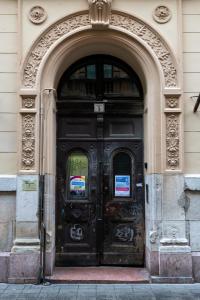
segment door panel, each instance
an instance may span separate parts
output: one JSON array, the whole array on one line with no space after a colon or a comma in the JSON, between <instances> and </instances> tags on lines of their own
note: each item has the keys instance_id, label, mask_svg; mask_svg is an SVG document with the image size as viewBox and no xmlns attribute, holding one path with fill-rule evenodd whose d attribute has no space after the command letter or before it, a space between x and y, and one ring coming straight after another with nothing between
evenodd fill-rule
<instances>
[{"instance_id":1,"label":"door panel","mask_svg":"<svg viewBox=\"0 0 200 300\"><path fill-rule=\"evenodd\" d=\"M110 116L105 118L105 133L104 137L106 138L110 138L114 139L118 138L121 139L142 138L142 134L143 130L142 125L142 118L138 118L122 117L117 116L113 117L114 116Z\"/></svg>"},{"instance_id":2,"label":"door panel","mask_svg":"<svg viewBox=\"0 0 200 300\"><path fill-rule=\"evenodd\" d=\"M58 141L57 158L57 171L58 175L57 180L57 252L56 257L57 265L96 265L96 255L96 202L97 192L96 188L97 170L97 152L95 143L82 142L80 146L80 142L68 142ZM78 149L87 155L89 163L88 176L88 187L87 185L88 192L84 194L81 185L83 183L80 178L82 174L72 174L75 176L71 176L67 171L67 161L70 154ZM77 157L75 163L79 163Z\"/></svg>"},{"instance_id":3,"label":"door panel","mask_svg":"<svg viewBox=\"0 0 200 300\"><path fill-rule=\"evenodd\" d=\"M102 260L102 264L142 265L144 257L144 218L143 197L144 199L143 190L143 177L142 170L143 166L142 161L143 154L142 153L142 141L130 142L124 142L105 142L104 160L105 164L105 171L104 176L105 180L104 185L104 248ZM132 156L132 161L130 187L130 197L123 197L123 195L116 197L114 189L115 189L113 169L113 162L114 154L117 151L128 153ZM118 174L125 176L128 174Z\"/></svg>"}]
</instances>

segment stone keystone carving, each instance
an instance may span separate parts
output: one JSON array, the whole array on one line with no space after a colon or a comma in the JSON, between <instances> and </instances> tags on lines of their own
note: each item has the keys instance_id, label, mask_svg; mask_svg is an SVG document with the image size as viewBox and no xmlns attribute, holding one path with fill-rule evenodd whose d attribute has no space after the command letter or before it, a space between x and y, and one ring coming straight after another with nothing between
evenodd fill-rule
<instances>
[{"instance_id":1,"label":"stone keystone carving","mask_svg":"<svg viewBox=\"0 0 200 300\"><path fill-rule=\"evenodd\" d=\"M111 10L111 6L112 0L88 0L89 6L89 14L91 23L93 27L104 27L109 25Z\"/></svg>"}]
</instances>

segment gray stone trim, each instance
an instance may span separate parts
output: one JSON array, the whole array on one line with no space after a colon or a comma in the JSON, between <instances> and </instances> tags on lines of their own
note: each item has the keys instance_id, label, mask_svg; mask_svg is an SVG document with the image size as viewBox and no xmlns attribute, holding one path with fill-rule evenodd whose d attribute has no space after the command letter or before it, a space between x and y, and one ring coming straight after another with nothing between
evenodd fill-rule
<instances>
[{"instance_id":1,"label":"gray stone trim","mask_svg":"<svg viewBox=\"0 0 200 300\"><path fill-rule=\"evenodd\" d=\"M0 175L0 192L9 192L16 191L16 180L17 176L15 175Z\"/></svg>"},{"instance_id":2,"label":"gray stone trim","mask_svg":"<svg viewBox=\"0 0 200 300\"><path fill-rule=\"evenodd\" d=\"M184 179L185 177L185 190L198 191L200 191L200 174L185 174Z\"/></svg>"}]
</instances>

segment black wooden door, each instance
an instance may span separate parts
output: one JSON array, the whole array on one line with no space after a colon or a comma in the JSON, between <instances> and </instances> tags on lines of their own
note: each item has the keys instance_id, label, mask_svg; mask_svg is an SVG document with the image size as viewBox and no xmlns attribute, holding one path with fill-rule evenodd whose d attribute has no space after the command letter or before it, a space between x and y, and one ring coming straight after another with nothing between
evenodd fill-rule
<instances>
[{"instance_id":1,"label":"black wooden door","mask_svg":"<svg viewBox=\"0 0 200 300\"><path fill-rule=\"evenodd\" d=\"M57 209L56 216L56 264L61 266L68 265L142 265L144 257L144 206L143 183L143 131L142 127L143 101L142 85L136 73L128 66L118 59L108 56L96 55L82 59L70 67L63 75L58 86L57 117L57 188L56 205Z\"/></svg>"},{"instance_id":2,"label":"black wooden door","mask_svg":"<svg viewBox=\"0 0 200 300\"><path fill-rule=\"evenodd\" d=\"M105 118L101 117L99 126L99 116L87 118L72 118L60 117L58 123L59 133L57 151L57 253L56 257L57 265L96 265L100 264L111 265L142 265L144 257L144 219L143 170L143 143L141 138L142 118L113 117L109 116Z\"/></svg>"}]
</instances>

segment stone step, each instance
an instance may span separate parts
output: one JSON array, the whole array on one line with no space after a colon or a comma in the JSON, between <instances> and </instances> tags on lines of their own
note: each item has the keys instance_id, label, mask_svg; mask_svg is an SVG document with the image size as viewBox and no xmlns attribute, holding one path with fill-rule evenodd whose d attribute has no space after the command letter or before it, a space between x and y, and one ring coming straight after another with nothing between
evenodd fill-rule
<instances>
[{"instance_id":1,"label":"stone step","mask_svg":"<svg viewBox=\"0 0 200 300\"><path fill-rule=\"evenodd\" d=\"M48 277L45 279L53 283L150 283L150 278L149 273L146 268L123 267L110 267L101 266L97 267L56 267L52 276Z\"/></svg>"}]
</instances>

